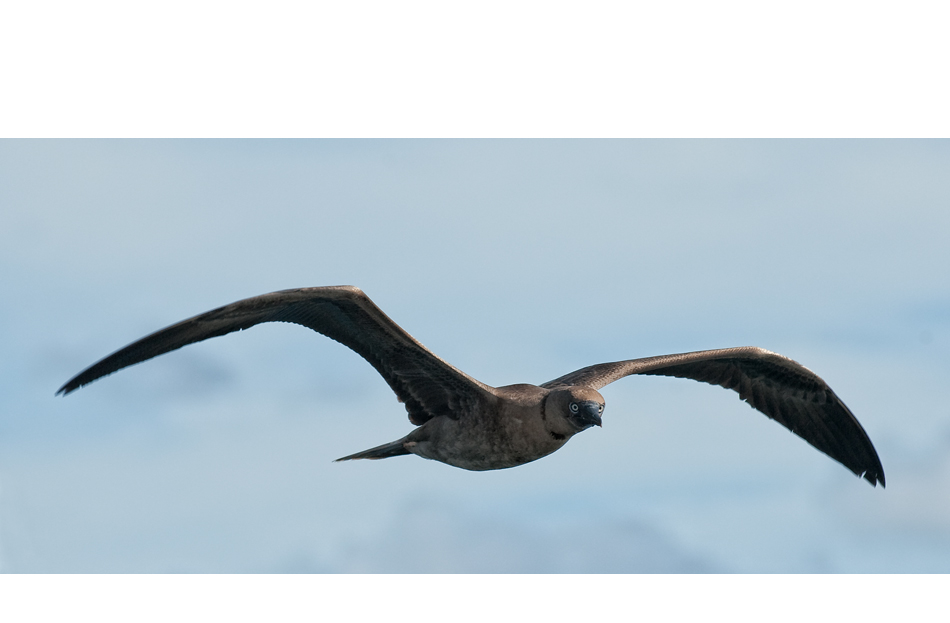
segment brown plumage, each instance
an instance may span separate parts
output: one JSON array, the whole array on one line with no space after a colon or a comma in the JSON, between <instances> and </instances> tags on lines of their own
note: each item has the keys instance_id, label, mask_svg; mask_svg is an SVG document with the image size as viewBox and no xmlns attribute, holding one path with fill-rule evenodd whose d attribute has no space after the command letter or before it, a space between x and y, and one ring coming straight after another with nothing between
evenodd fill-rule
<instances>
[{"instance_id":1,"label":"brown plumage","mask_svg":"<svg viewBox=\"0 0 950 623\"><path fill-rule=\"evenodd\" d=\"M286 290L245 299L186 320L152 334L108 356L68 381L57 393L66 394L115 371L190 344L266 322L289 322L303 325L346 345L367 360L389 384L408 412L410 422L418 427L402 439L337 460L385 458L410 453L466 469L479 470L507 468L535 460L560 449L572 435L600 423L605 401L597 390L631 374L674 376L693 379L735 390L745 401L871 483L885 485L884 471L872 443L851 412L822 379L793 360L757 347L741 347L637 359L589 366L538 386L523 384L494 388L477 381L433 354L384 314L362 291L352 285Z\"/></svg>"}]
</instances>

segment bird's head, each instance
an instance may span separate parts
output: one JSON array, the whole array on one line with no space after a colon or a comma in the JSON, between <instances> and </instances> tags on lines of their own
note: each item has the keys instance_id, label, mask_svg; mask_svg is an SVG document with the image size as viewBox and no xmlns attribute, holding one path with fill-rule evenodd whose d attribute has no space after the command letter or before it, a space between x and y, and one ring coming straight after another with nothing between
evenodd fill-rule
<instances>
[{"instance_id":1,"label":"bird's head","mask_svg":"<svg viewBox=\"0 0 950 623\"><path fill-rule=\"evenodd\" d=\"M589 387L577 386L554 389L547 399L546 410L548 414L556 414L562 417L569 423L576 433L596 425L601 426L605 401L599 392Z\"/></svg>"}]
</instances>

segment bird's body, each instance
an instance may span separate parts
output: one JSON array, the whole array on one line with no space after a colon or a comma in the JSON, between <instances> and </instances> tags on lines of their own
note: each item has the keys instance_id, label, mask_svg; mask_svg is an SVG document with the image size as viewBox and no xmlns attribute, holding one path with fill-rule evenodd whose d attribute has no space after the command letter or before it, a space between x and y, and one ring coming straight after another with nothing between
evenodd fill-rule
<instances>
[{"instance_id":1,"label":"bird's body","mask_svg":"<svg viewBox=\"0 0 950 623\"><path fill-rule=\"evenodd\" d=\"M849 410L817 375L786 357L752 346L645 358L589 366L540 385L520 384L494 388L475 380L433 354L392 321L359 289L348 285L280 291L239 301L162 329L110 355L73 378L58 391L66 394L114 371L195 342L272 321L299 323L346 345L366 359L389 384L417 427L402 439L337 460L376 459L412 454L475 471L508 468L530 462L558 450L575 434L600 423L605 401L597 389L630 374L662 375L690 378L736 390L741 398L873 484L885 484L883 469L868 436Z\"/></svg>"},{"instance_id":2,"label":"bird's body","mask_svg":"<svg viewBox=\"0 0 950 623\"><path fill-rule=\"evenodd\" d=\"M465 469L477 471L514 467L537 459L552 453L562 447L580 429L562 417L547 417L546 404L551 391L533 385L519 384L495 389L495 398L484 408L468 417L458 418L443 416L433 418L402 439L375 449L340 459L373 458L409 453Z\"/></svg>"}]
</instances>

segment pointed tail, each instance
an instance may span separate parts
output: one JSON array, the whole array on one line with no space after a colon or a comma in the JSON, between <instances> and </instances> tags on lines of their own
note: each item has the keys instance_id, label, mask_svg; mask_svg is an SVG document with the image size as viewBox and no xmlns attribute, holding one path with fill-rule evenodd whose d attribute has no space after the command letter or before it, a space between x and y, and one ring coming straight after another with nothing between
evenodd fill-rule
<instances>
[{"instance_id":1,"label":"pointed tail","mask_svg":"<svg viewBox=\"0 0 950 623\"><path fill-rule=\"evenodd\" d=\"M406 439L404 438L399 440L382 445L357 453L337 459L335 462L359 459L382 459L402 455L411 454L405 447Z\"/></svg>"}]
</instances>

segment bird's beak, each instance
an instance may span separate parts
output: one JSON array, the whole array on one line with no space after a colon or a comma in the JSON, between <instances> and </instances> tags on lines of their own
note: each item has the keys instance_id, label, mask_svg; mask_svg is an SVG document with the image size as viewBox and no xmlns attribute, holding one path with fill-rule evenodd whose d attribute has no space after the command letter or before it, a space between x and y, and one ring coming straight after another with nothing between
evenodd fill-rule
<instances>
[{"instance_id":1,"label":"bird's beak","mask_svg":"<svg viewBox=\"0 0 950 623\"><path fill-rule=\"evenodd\" d=\"M594 425L602 427L602 420L601 418L602 406L598 403L594 401L583 401L578 403L580 410L579 414L588 425Z\"/></svg>"}]
</instances>

